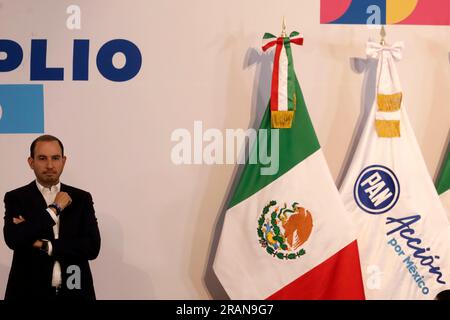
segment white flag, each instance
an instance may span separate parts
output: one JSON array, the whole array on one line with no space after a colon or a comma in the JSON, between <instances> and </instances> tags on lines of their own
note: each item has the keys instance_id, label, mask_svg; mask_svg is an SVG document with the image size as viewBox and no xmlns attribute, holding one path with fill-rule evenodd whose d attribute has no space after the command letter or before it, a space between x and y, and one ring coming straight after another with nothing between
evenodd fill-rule
<instances>
[{"instance_id":1,"label":"white flag","mask_svg":"<svg viewBox=\"0 0 450 320\"><path fill-rule=\"evenodd\" d=\"M397 43L391 47L369 42L367 48L368 57L378 59L377 84L377 98L370 112L355 154L341 188L341 195L348 211L356 225L366 299L434 299L437 293L449 287L448 261L449 243L449 221L429 174L409 121L405 107L402 102L403 94L395 64L402 56L403 43Z\"/></svg>"}]
</instances>

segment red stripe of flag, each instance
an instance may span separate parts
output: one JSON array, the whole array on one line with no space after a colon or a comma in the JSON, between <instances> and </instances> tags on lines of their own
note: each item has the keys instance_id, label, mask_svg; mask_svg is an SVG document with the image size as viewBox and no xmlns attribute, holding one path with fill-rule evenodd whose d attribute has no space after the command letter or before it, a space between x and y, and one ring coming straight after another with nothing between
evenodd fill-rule
<instances>
[{"instance_id":1,"label":"red stripe of flag","mask_svg":"<svg viewBox=\"0 0 450 320\"><path fill-rule=\"evenodd\" d=\"M279 74L279 64L280 56L284 42L284 38L280 36L277 40L276 50L274 60L274 64L272 80L271 93L271 111L277 111L278 109L278 96Z\"/></svg>"},{"instance_id":2,"label":"red stripe of flag","mask_svg":"<svg viewBox=\"0 0 450 320\"><path fill-rule=\"evenodd\" d=\"M364 291L358 251L357 241L355 240L325 261L297 279L267 298L267 300L364 300L365 296Z\"/></svg>"}]
</instances>

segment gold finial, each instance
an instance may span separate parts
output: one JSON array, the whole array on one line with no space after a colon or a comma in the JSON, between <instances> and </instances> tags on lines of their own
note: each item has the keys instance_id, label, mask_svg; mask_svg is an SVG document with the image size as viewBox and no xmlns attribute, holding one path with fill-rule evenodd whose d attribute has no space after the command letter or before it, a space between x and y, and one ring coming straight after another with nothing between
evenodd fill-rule
<instances>
[{"instance_id":1,"label":"gold finial","mask_svg":"<svg viewBox=\"0 0 450 320\"><path fill-rule=\"evenodd\" d=\"M385 45L386 41L385 42L386 32L385 27L386 26L382 25L380 33L381 38L380 43L381 45Z\"/></svg>"},{"instance_id":2,"label":"gold finial","mask_svg":"<svg viewBox=\"0 0 450 320\"><path fill-rule=\"evenodd\" d=\"M281 37L285 37L287 36L286 33L286 28L285 17L283 16L282 24L282 28Z\"/></svg>"}]
</instances>

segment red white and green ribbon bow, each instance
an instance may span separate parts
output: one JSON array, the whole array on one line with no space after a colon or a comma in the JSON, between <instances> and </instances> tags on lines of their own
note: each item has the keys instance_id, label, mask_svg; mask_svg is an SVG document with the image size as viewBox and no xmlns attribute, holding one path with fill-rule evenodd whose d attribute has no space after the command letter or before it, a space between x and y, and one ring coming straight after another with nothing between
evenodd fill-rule
<instances>
[{"instance_id":1,"label":"red white and green ribbon bow","mask_svg":"<svg viewBox=\"0 0 450 320\"><path fill-rule=\"evenodd\" d=\"M272 128L290 128L296 107L297 98L295 92L295 81L296 81L291 48L291 44L302 45L303 39L298 32L294 31L287 37L277 37L269 33L265 33L263 38L267 43L261 48L265 52L270 48L275 46L275 52L271 90L271 101L270 105L272 122Z\"/></svg>"}]
</instances>

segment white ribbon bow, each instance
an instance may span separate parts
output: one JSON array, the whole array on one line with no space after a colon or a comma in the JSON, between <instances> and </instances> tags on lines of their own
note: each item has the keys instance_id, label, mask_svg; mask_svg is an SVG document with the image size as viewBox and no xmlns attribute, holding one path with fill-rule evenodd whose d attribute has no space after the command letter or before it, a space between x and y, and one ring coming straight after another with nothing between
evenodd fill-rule
<instances>
[{"instance_id":1,"label":"white ribbon bow","mask_svg":"<svg viewBox=\"0 0 450 320\"><path fill-rule=\"evenodd\" d=\"M384 51L390 52L393 58L398 61L402 59L402 50L404 47L404 43L402 42L397 42L392 45L393 46L388 46L382 45L376 42L369 41L367 44L366 50L366 54L370 57L375 59L379 58L379 55Z\"/></svg>"}]
</instances>

